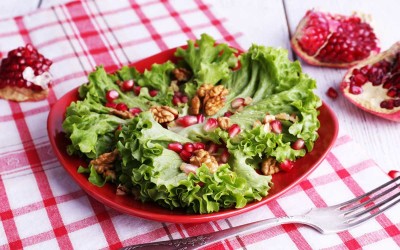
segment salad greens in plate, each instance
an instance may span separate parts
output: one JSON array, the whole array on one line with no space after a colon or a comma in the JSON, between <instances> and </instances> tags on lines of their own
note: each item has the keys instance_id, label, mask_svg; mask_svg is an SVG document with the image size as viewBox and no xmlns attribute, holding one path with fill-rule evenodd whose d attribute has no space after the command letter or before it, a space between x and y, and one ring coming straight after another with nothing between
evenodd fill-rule
<instances>
[{"instance_id":1,"label":"salad greens in plate","mask_svg":"<svg viewBox=\"0 0 400 250\"><path fill-rule=\"evenodd\" d=\"M289 171L295 161L313 150L314 143L318 137L320 99L312 92L316 87L316 81L303 73L300 64L289 60L286 50L256 45L252 45L247 52L241 53L225 44L217 44L212 37L203 34L200 39L188 42L187 46L177 48L175 54L177 60L154 65L141 73L136 68L126 66L110 74L101 66L89 75L88 82L79 88L80 100L71 103L66 112L63 128L71 142L67 148L69 155L78 155L88 159L88 166L80 166L78 172L88 175L88 180L98 187L110 182L117 186L117 194L129 195L144 202L153 202L170 209L180 208L192 213L204 214L219 211L224 208L241 208L250 202L261 199L267 195L272 185L271 175L281 171Z\"/></svg>"}]
</instances>

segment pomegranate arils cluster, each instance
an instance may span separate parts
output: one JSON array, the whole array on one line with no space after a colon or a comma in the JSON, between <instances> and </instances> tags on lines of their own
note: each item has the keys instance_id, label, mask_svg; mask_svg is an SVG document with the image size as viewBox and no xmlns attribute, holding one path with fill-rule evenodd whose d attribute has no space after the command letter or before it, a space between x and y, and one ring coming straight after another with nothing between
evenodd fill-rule
<instances>
[{"instance_id":1,"label":"pomegranate arils cluster","mask_svg":"<svg viewBox=\"0 0 400 250\"><path fill-rule=\"evenodd\" d=\"M313 65L333 67L349 67L353 65L357 62L367 58L379 52L378 40L371 26L361 17L354 15L350 16L340 15L335 15L319 11L309 10L300 22L292 39L292 46L296 53L305 61Z\"/></svg>"},{"instance_id":2,"label":"pomegranate arils cluster","mask_svg":"<svg viewBox=\"0 0 400 250\"><path fill-rule=\"evenodd\" d=\"M392 46L389 50L383 52L374 57L363 61L359 64L348 71L341 84L341 88L345 96L351 101L361 108L374 114L387 119L396 121L400 121L400 41Z\"/></svg>"},{"instance_id":3,"label":"pomegranate arils cluster","mask_svg":"<svg viewBox=\"0 0 400 250\"><path fill-rule=\"evenodd\" d=\"M2 59L0 69L0 97L7 99L18 101L35 100L39 100L45 98L47 95L47 89L52 80L51 76L48 71L53 62L46 58L35 49L32 44L28 44L24 47L19 47L16 49L12 50L8 53L7 57Z\"/></svg>"}]
</instances>

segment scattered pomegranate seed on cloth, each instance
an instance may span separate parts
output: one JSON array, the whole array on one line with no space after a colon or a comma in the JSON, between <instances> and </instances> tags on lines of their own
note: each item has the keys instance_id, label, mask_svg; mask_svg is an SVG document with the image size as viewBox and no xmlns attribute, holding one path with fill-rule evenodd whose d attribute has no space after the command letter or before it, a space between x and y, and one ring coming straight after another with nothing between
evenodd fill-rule
<instances>
[{"instance_id":1,"label":"scattered pomegranate seed on cloth","mask_svg":"<svg viewBox=\"0 0 400 250\"><path fill-rule=\"evenodd\" d=\"M331 87L327 90L326 95L332 99L336 99L338 97L338 93L335 88Z\"/></svg>"},{"instance_id":2,"label":"scattered pomegranate seed on cloth","mask_svg":"<svg viewBox=\"0 0 400 250\"><path fill-rule=\"evenodd\" d=\"M388 172L388 174L391 178L395 179L393 178L396 178L400 176L400 171L392 170Z\"/></svg>"}]
</instances>

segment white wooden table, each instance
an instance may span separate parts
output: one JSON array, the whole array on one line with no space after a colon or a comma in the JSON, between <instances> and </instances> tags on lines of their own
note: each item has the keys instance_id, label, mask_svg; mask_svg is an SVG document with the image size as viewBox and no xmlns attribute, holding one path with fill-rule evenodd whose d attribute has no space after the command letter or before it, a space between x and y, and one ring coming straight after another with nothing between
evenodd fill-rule
<instances>
[{"instance_id":1,"label":"white wooden table","mask_svg":"<svg viewBox=\"0 0 400 250\"><path fill-rule=\"evenodd\" d=\"M237 29L243 31L248 42L245 47L253 43L286 48L293 59L298 59L291 51L289 40L298 22L307 10L313 8L330 11L336 13L350 14L354 11L360 11L372 15L377 34L381 41L381 49L386 49L395 42L400 40L400 34L399 30L400 18L398 12L400 8L400 0L386 0L376 1L372 0L356 1L343 0L329 1L323 1L311 0L307 1L289 0L271 0L267 1L259 0L244 1L240 0L222 0L216 1L206 0L211 3L220 14L225 16ZM339 119L340 127L362 146L367 152L384 170L388 171L393 169L400 170L400 124L380 119L360 110L341 97L333 101L325 95L326 90L331 86L337 87L345 71L341 70L322 68L310 66L302 62L304 71L316 79L318 87L317 92L322 99L335 111ZM52 5L69 2L71 0L13 0L13 1L0 1L0 18L10 17L23 14L38 8L44 8Z\"/></svg>"}]
</instances>

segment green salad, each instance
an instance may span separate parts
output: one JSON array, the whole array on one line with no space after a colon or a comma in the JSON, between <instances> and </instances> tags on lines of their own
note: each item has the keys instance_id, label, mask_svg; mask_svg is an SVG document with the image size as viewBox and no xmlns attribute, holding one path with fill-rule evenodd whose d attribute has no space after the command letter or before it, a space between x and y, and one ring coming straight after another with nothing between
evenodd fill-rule
<instances>
[{"instance_id":1,"label":"green salad","mask_svg":"<svg viewBox=\"0 0 400 250\"><path fill-rule=\"evenodd\" d=\"M66 112L63 128L71 143L67 148L69 154L87 158L88 165L79 167L78 172L88 175L88 180L93 184L101 187L108 182L114 184L118 195L129 195L144 202L153 202L170 209L180 208L190 213L211 213L226 208L241 208L251 201L260 200L267 195L272 185L271 176L280 171L291 171L294 161L312 150L318 135L319 122L317 118L321 100L313 93L317 83L303 72L299 63L290 61L286 50L256 45L252 45L247 52L238 55L237 51L226 44L217 44L212 37L204 34L196 41L189 40L186 47L177 49L175 53L176 60L154 65L142 73L133 67L126 66L109 75L101 66L89 75L88 82L79 88L80 100L71 103Z\"/></svg>"}]
</instances>

